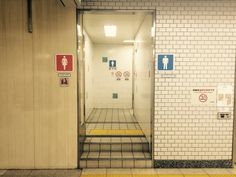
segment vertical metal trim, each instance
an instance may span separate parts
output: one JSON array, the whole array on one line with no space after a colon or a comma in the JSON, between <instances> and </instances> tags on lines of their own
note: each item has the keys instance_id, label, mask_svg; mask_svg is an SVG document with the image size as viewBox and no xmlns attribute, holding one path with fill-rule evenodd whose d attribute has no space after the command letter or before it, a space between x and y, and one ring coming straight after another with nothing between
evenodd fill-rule
<instances>
[{"instance_id":1,"label":"vertical metal trim","mask_svg":"<svg viewBox=\"0 0 236 177\"><path fill-rule=\"evenodd\" d=\"M155 165L154 153L155 153L154 147L155 147L155 129L154 130L155 124L155 109L156 111L155 102L155 72L156 66L155 68L156 55L156 9L152 10L152 25L155 25L154 28L153 45L153 59L152 68L153 66L151 73L152 71L153 78L152 76L152 81L151 81L153 85L151 86L152 90L152 95L151 116L151 131L152 135L151 140L152 138L151 146L152 150L151 148L152 166L153 169Z\"/></svg>"},{"instance_id":2,"label":"vertical metal trim","mask_svg":"<svg viewBox=\"0 0 236 177\"><path fill-rule=\"evenodd\" d=\"M27 23L28 28L28 32L31 33L33 32L32 17L32 0L27 0L27 19L28 25Z\"/></svg>"},{"instance_id":3,"label":"vertical metal trim","mask_svg":"<svg viewBox=\"0 0 236 177\"><path fill-rule=\"evenodd\" d=\"M235 61L234 76L234 99L233 114L233 130L232 145L232 158L233 166L236 162L236 148L235 150L236 146L236 123L235 119L236 111L236 86L235 88L236 80L236 48L235 50Z\"/></svg>"}]
</instances>

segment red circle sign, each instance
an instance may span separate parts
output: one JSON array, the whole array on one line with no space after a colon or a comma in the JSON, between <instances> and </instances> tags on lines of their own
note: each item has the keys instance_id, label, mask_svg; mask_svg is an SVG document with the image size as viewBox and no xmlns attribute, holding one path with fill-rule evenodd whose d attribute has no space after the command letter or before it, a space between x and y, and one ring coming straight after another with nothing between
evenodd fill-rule
<instances>
[{"instance_id":1,"label":"red circle sign","mask_svg":"<svg viewBox=\"0 0 236 177\"><path fill-rule=\"evenodd\" d=\"M199 101L203 103L207 101L208 98L206 94L202 94L200 95L199 96Z\"/></svg>"}]
</instances>

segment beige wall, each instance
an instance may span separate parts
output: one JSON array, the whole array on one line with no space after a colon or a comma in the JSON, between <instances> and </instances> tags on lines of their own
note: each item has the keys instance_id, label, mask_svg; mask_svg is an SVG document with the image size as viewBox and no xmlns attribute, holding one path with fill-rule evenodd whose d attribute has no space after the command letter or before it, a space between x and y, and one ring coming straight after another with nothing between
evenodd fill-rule
<instances>
[{"instance_id":1,"label":"beige wall","mask_svg":"<svg viewBox=\"0 0 236 177\"><path fill-rule=\"evenodd\" d=\"M55 71L54 62L54 55L57 53L70 53L75 55L76 49L76 13L75 9L65 8L59 4L56 0L33 0L33 34L27 32L26 0L0 0L0 73L2 77L0 87L0 98L1 102L0 113L0 168L73 168L77 166L77 133L76 129L77 125L76 99L76 68L71 75L69 88L59 87L59 79Z\"/></svg>"}]
</instances>

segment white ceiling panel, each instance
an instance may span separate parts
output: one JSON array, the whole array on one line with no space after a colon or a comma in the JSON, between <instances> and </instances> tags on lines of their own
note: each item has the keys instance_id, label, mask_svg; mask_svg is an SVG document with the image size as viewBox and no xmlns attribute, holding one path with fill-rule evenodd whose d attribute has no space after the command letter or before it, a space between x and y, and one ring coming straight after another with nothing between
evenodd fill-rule
<instances>
[{"instance_id":1,"label":"white ceiling panel","mask_svg":"<svg viewBox=\"0 0 236 177\"><path fill-rule=\"evenodd\" d=\"M91 38L94 43L105 44L122 44L124 40L133 40L137 31L143 20L145 15L144 13L123 13L125 14L113 12L115 13L88 13L84 14L83 19L85 29ZM117 27L117 36L115 37L105 37L104 30L104 26L106 25L116 25Z\"/></svg>"}]
</instances>

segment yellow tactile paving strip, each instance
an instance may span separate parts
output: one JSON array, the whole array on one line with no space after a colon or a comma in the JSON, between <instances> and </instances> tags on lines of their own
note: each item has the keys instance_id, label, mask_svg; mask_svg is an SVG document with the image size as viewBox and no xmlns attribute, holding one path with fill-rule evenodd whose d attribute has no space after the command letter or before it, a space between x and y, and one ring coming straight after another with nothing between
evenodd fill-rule
<instances>
[{"instance_id":1,"label":"yellow tactile paving strip","mask_svg":"<svg viewBox=\"0 0 236 177\"><path fill-rule=\"evenodd\" d=\"M116 136L122 135L126 135L124 136L133 135L135 136L140 135L144 135L142 131L142 130L118 130L102 129L92 129L91 131L90 129L89 135L108 135L106 136L113 135L118 135Z\"/></svg>"},{"instance_id":2,"label":"yellow tactile paving strip","mask_svg":"<svg viewBox=\"0 0 236 177\"><path fill-rule=\"evenodd\" d=\"M236 174L82 174L81 177L236 177Z\"/></svg>"}]
</instances>

